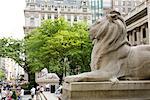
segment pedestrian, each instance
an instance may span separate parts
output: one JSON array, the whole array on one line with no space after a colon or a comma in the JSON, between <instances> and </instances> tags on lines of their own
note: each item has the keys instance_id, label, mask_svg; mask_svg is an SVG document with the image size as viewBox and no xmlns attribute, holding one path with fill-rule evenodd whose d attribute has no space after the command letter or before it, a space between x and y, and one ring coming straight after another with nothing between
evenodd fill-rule
<instances>
[{"instance_id":1,"label":"pedestrian","mask_svg":"<svg viewBox=\"0 0 150 100\"><path fill-rule=\"evenodd\" d=\"M32 100L33 99L35 94L35 88L33 86L31 90L30 89L31 95Z\"/></svg>"},{"instance_id":2,"label":"pedestrian","mask_svg":"<svg viewBox=\"0 0 150 100\"><path fill-rule=\"evenodd\" d=\"M42 85L40 88L40 92L43 93L44 91L44 87Z\"/></svg>"},{"instance_id":3,"label":"pedestrian","mask_svg":"<svg viewBox=\"0 0 150 100\"><path fill-rule=\"evenodd\" d=\"M20 100L22 100L22 99L24 95L24 90L21 86L20 95Z\"/></svg>"},{"instance_id":4,"label":"pedestrian","mask_svg":"<svg viewBox=\"0 0 150 100\"><path fill-rule=\"evenodd\" d=\"M12 100L12 95L13 93L11 89L9 89L9 94L8 92L7 100Z\"/></svg>"},{"instance_id":5,"label":"pedestrian","mask_svg":"<svg viewBox=\"0 0 150 100\"><path fill-rule=\"evenodd\" d=\"M21 95L20 90L17 90L16 94L17 96L17 100L20 100L20 93Z\"/></svg>"},{"instance_id":6,"label":"pedestrian","mask_svg":"<svg viewBox=\"0 0 150 100\"><path fill-rule=\"evenodd\" d=\"M37 85L36 90L36 95L39 95L40 91L40 87L41 86Z\"/></svg>"},{"instance_id":7,"label":"pedestrian","mask_svg":"<svg viewBox=\"0 0 150 100\"><path fill-rule=\"evenodd\" d=\"M2 97L2 100L6 100L7 93L5 88L4 87L1 93Z\"/></svg>"},{"instance_id":8,"label":"pedestrian","mask_svg":"<svg viewBox=\"0 0 150 100\"><path fill-rule=\"evenodd\" d=\"M17 99L16 91L14 90L12 94L12 99L15 100Z\"/></svg>"},{"instance_id":9,"label":"pedestrian","mask_svg":"<svg viewBox=\"0 0 150 100\"><path fill-rule=\"evenodd\" d=\"M50 91L50 84L46 84L45 87L46 87L46 91Z\"/></svg>"}]
</instances>

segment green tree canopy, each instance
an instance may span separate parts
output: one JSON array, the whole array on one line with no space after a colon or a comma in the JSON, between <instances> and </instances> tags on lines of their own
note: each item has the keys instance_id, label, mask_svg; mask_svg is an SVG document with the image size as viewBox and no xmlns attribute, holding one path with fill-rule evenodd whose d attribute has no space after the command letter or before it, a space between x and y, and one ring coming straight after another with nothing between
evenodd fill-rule
<instances>
[{"instance_id":1,"label":"green tree canopy","mask_svg":"<svg viewBox=\"0 0 150 100\"><path fill-rule=\"evenodd\" d=\"M52 20L48 20L44 21L42 25L38 28L32 31L25 39L25 44L26 50L27 62L29 62L29 67L32 72L40 71L42 69L46 67L49 71L59 73L64 73L64 66L66 65L68 66L66 70L70 72L70 73L78 69L79 67L80 72L87 71L89 71L89 67L91 50L92 47L91 42L89 39L87 28L87 25L84 23L77 23L71 26L65 21L62 19L57 19L53 21ZM66 57L67 59L68 57L68 61L64 61Z\"/></svg>"},{"instance_id":2,"label":"green tree canopy","mask_svg":"<svg viewBox=\"0 0 150 100\"><path fill-rule=\"evenodd\" d=\"M13 60L21 66L23 67L24 63L23 65L24 59L24 52L25 48L23 46L23 41L22 40L18 40L10 38L1 38L0 41L0 57L12 58Z\"/></svg>"},{"instance_id":3,"label":"green tree canopy","mask_svg":"<svg viewBox=\"0 0 150 100\"><path fill-rule=\"evenodd\" d=\"M0 69L0 79L4 78L5 76L4 71Z\"/></svg>"}]
</instances>

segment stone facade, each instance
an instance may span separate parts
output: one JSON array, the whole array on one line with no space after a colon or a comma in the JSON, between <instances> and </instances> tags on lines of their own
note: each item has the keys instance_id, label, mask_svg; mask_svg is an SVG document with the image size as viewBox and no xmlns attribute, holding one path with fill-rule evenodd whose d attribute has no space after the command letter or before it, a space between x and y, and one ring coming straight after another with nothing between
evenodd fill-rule
<instances>
[{"instance_id":1,"label":"stone facade","mask_svg":"<svg viewBox=\"0 0 150 100\"><path fill-rule=\"evenodd\" d=\"M91 24L91 13L89 8L89 4L88 0L26 0L26 7L24 11L25 19L25 24L24 29L25 33L27 33L31 31L33 29L41 25L42 20L51 19L55 19L61 16L62 17L64 17L69 23L73 24L75 22L81 21L85 21L89 24Z\"/></svg>"},{"instance_id":2,"label":"stone facade","mask_svg":"<svg viewBox=\"0 0 150 100\"><path fill-rule=\"evenodd\" d=\"M65 83L63 85L63 100L149 100L150 98L149 93L150 95L150 81L120 81L120 82L116 84L112 84L111 82L83 82Z\"/></svg>"},{"instance_id":3,"label":"stone facade","mask_svg":"<svg viewBox=\"0 0 150 100\"><path fill-rule=\"evenodd\" d=\"M150 44L150 36L149 38L150 34L149 36L150 26L150 15L149 11L150 13L149 7L150 9L150 2L146 1L142 3L135 8L136 9L131 10L131 12L127 13L129 14L125 16L125 18L127 26L127 34L128 32L127 37L128 39L132 46L133 45L146 44Z\"/></svg>"},{"instance_id":4,"label":"stone facade","mask_svg":"<svg viewBox=\"0 0 150 100\"><path fill-rule=\"evenodd\" d=\"M136 6L138 5L143 1L145 0L112 0L112 3L113 9L118 11L122 14L124 15L128 13L130 11Z\"/></svg>"}]
</instances>

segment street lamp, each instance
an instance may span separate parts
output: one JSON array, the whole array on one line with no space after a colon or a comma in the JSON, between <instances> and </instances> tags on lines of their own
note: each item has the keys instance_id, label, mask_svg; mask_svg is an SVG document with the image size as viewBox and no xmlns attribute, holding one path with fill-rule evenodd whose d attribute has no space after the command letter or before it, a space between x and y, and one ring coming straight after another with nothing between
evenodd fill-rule
<instances>
[{"instance_id":1,"label":"street lamp","mask_svg":"<svg viewBox=\"0 0 150 100\"><path fill-rule=\"evenodd\" d=\"M64 62L65 70L64 68L65 72L65 77L66 75L66 67L68 64L68 58L66 57L64 58Z\"/></svg>"}]
</instances>

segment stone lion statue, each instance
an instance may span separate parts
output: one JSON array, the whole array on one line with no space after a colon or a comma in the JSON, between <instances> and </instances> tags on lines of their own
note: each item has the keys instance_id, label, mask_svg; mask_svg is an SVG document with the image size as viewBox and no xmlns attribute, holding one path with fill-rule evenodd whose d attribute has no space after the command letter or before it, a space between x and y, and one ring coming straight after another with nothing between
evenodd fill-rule
<instances>
[{"instance_id":1,"label":"stone lion statue","mask_svg":"<svg viewBox=\"0 0 150 100\"><path fill-rule=\"evenodd\" d=\"M111 11L111 12L104 17L104 18L92 25L89 31L90 31L90 38L92 39L94 46L92 51L91 60L91 72L88 72L77 75L71 76L69 76L65 78L65 82L86 81L107 81L109 80L113 82L117 82L120 79L134 80L145 79L150 79L150 45L146 45L132 46L128 43L126 34L127 35L125 22L123 18L119 12L115 11Z\"/></svg>"}]
</instances>

